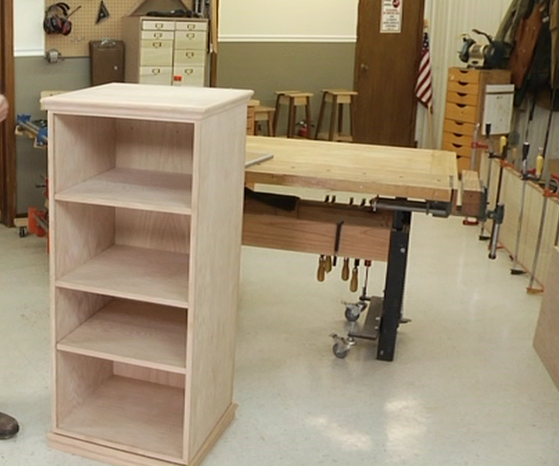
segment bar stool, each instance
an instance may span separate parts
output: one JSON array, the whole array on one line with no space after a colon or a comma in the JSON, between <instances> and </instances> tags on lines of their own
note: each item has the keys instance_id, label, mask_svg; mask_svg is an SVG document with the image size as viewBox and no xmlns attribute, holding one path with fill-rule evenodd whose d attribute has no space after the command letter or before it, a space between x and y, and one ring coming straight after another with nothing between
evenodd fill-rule
<instances>
[{"instance_id":1,"label":"bar stool","mask_svg":"<svg viewBox=\"0 0 559 466\"><path fill-rule=\"evenodd\" d=\"M311 93L307 93L299 91L276 91L276 103L273 128L274 130L274 134L277 135L277 126L279 118L280 109L282 105L288 105L288 114L287 137L292 139L295 135L295 131L297 108L301 106L304 107L306 116L307 130L307 138L311 139L311 133L310 129L312 121L310 99L314 95Z\"/></svg>"},{"instance_id":2,"label":"bar stool","mask_svg":"<svg viewBox=\"0 0 559 466\"><path fill-rule=\"evenodd\" d=\"M322 89L323 95L315 136L315 139L326 139L330 141L337 141L352 142L354 136L353 113L353 106L354 100L358 93L354 91L333 89ZM343 128L343 122L344 104L349 104L350 128L350 134L346 135L342 134ZM331 105L330 127L328 133L322 133L321 131L327 104ZM337 132L335 131L336 127L337 122Z\"/></svg>"},{"instance_id":3,"label":"bar stool","mask_svg":"<svg viewBox=\"0 0 559 466\"><path fill-rule=\"evenodd\" d=\"M267 130L267 136L273 137L275 133L274 131L273 122L275 110L273 107L262 106L258 106L255 108L255 112L254 116L255 118L254 135L260 135L259 128L261 122L266 122Z\"/></svg>"}]
</instances>

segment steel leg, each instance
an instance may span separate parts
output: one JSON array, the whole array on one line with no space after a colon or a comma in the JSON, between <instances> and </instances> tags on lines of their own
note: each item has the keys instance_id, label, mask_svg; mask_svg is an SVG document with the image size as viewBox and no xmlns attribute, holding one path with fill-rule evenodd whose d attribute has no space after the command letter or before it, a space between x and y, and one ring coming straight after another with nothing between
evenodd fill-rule
<instances>
[{"instance_id":1,"label":"steel leg","mask_svg":"<svg viewBox=\"0 0 559 466\"><path fill-rule=\"evenodd\" d=\"M394 216L389 249L389 257L387 265L383 307L383 315L380 324L379 338L377 352L377 360L392 361L394 357L397 333L402 315L402 310L405 282L411 219L411 212L395 211Z\"/></svg>"}]
</instances>

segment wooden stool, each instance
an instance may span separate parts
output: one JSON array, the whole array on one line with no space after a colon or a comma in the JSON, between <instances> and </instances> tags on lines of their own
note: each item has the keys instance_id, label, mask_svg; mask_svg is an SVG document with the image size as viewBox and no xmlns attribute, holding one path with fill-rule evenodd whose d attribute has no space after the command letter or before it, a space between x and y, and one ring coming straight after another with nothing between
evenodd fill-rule
<instances>
[{"instance_id":1,"label":"wooden stool","mask_svg":"<svg viewBox=\"0 0 559 466\"><path fill-rule=\"evenodd\" d=\"M273 107L261 106L257 106L255 109L255 118L254 135L259 135L259 122L267 122L267 130L268 136L273 137L275 133L273 125L273 121L275 110Z\"/></svg>"},{"instance_id":2,"label":"wooden stool","mask_svg":"<svg viewBox=\"0 0 559 466\"><path fill-rule=\"evenodd\" d=\"M352 142L354 134L353 121L353 102L358 93L354 91L329 89L324 89L318 122L315 135L315 139L326 139L330 141L337 141ZM343 120L344 104L349 104L350 126L350 135L342 135L343 125ZM321 133L321 130L327 103L331 104L330 128L328 133ZM337 132L335 131L336 127L337 120Z\"/></svg>"},{"instance_id":3,"label":"wooden stool","mask_svg":"<svg viewBox=\"0 0 559 466\"><path fill-rule=\"evenodd\" d=\"M296 108L300 106L305 107L307 128L307 138L311 139L311 133L310 129L312 121L310 99L314 95L311 93L306 93L299 91L278 91L274 93L277 94L273 128L274 130L274 134L277 134L277 127L281 105L288 105L288 114L287 137L292 139L295 135L296 115Z\"/></svg>"}]
</instances>

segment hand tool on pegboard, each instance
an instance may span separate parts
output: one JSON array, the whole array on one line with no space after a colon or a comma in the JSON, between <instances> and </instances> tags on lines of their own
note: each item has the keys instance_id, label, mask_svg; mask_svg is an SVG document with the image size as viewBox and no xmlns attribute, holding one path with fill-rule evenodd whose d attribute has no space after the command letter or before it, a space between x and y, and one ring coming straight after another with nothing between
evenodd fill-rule
<instances>
[{"instance_id":1,"label":"hand tool on pegboard","mask_svg":"<svg viewBox=\"0 0 559 466\"><path fill-rule=\"evenodd\" d=\"M515 250L513 258L513 265L511 269L511 275L521 275L526 272L522 269L518 268L518 258L523 224L526 193L527 184L529 179L528 167L527 167L529 151L530 151L530 142L523 142L521 173L522 187L520 207L516 238Z\"/></svg>"},{"instance_id":2,"label":"hand tool on pegboard","mask_svg":"<svg viewBox=\"0 0 559 466\"><path fill-rule=\"evenodd\" d=\"M350 285L350 291L353 292L357 292L359 280L358 273L360 263L360 259L355 259L354 261L354 265L351 276Z\"/></svg>"}]
</instances>

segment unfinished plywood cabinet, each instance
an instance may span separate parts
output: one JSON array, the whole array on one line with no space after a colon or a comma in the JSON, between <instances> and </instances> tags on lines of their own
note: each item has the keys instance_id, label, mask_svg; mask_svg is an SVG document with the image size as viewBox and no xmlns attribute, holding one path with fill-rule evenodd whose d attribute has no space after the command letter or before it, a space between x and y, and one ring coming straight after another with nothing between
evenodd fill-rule
<instances>
[{"instance_id":1,"label":"unfinished plywood cabinet","mask_svg":"<svg viewBox=\"0 0 559 466\"><path fill-rule=\"evenodd\" d=\"M49 165L51 238L51 296L54 372L53 424L49 439L54 447L118 465L197 464L232 419L235 407L232 401L242 215L247 106L251 91L126 84L110 84L43 99L49 114Z\"/></svg>"}]
</instances>

